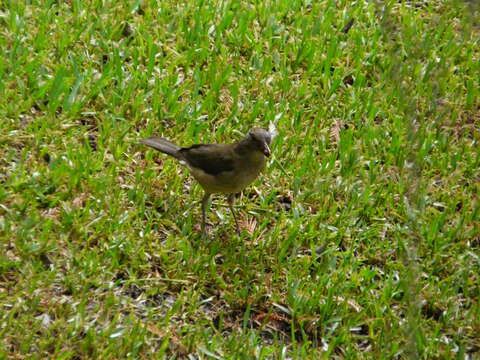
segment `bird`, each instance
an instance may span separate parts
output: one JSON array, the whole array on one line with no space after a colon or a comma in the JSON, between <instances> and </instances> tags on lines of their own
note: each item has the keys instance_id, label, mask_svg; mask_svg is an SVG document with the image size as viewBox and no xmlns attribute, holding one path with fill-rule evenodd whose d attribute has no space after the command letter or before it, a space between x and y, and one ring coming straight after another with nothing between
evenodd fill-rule
<instances>
[{"instance_id":1,"label":"bird","mask_svg":"<svg viewBox=\"0 0 480 360\"><path fill-rule=\"evenodd\" d=\"M156 136L141 139L140 142L174 158L189 169L192 175L205 191L202 200L202 221L201 228L202 234L206 237L206 213L209 200L212 194L221 193L227 195L228 204L236 225L236 231L240 236L240 227L235 214L233 206L235 194L239 193L256 179L265 166L267 159L271 154L270 145L277 132L272 124L268 130L258 127L253 127L244 138L234 144L197 144L187 147L181 147L164 138Z\"/></svg>"}]
</instances>

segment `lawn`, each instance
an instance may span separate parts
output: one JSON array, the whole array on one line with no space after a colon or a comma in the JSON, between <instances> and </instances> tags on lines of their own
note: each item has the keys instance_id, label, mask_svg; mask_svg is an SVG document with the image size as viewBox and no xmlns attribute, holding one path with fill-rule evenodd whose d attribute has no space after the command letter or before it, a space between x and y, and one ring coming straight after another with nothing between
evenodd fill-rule
<instances>
[{"instance_id":1,"label":"lawn","mask_svg":"<svg viewBox=\"0 0 480 360\"><path fill-rule=\"evenodd\" d=\"M352 1L343 0L215 1L10 0L0 3L0 307L0 359L14 359L426 359L480 359L480 46L479 3L474 1ZM182 145L237 141L253 126L267 127L273 121L280 133L271 146L273 154L260 178L236 199L236 211L243 232L238 236L224 196L215 196L208 215L208 239L202 238L200 230L202 190L176 161L138 143L141 138L159 134Z\"/></svg>"}]
</instances>

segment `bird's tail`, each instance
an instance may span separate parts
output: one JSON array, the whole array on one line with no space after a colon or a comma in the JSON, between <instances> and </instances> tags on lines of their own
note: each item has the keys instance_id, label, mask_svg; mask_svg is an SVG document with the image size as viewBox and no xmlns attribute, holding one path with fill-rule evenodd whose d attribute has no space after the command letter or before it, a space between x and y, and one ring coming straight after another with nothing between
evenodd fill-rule
<instances>
[{"instance_id":1,"label":"bird's tail","mask_svg":"<svg viewBox=\"0 0 480 360\"><path fill-rule=\"evenodd\" d=\"M182 148L163 138L159 137L149 137L151 138L141 139L140 142L146 145L178 159L179 157L179 150Z\"/></svg>"}]
</instances>

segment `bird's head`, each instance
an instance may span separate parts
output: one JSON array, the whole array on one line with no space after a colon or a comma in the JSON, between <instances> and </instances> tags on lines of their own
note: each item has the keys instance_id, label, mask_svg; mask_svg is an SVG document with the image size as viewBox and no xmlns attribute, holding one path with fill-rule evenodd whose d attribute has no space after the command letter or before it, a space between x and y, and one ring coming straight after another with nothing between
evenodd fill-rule
<instances>
[{"instance_id":1,"label":"bird's head","mask_svg":"<svg viewBox=\"0 0 480 360\"><path fill-rule=\"evenodd\" d=\"M247 136L249 143L257 150L263 153L267 157L269 157L271 153L269 145L270 145L272 138L272 134L267 130L257 127L253 127L250 131Z\"/></svg>"}]
</instances>

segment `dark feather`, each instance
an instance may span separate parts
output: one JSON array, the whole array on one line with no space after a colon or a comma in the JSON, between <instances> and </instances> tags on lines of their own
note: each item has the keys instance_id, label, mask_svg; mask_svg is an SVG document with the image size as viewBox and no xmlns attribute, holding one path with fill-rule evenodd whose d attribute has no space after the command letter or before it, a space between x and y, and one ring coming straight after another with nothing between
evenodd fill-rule
<instances>
[{"instance_id":1,"label":"dark feather","mask_svg":"<svg viewBox=\"0 0 480 360\"><path fill-rule=\"evenodd\" d=\"M178 158L178 152L180 149L180 147L169 141L163 138L159 137L149 137L151 138L141 139L140 142L142 143L153 148L171 156Z\"/></svg>"},{"instance_id":2,"label":"dark feather","mask_svg":"<svg viewBox=\"0 0 480 360\"><path fill-rule=\"evenodd\" d=\"M209 144L200 144L198 145L194 145L188 148L184 148L180 149L180 152L189 165L198 168L211 175L217 175L223 172L234 170L234 161L232 157L226 149L225 145Z\"/></svg>"}]
</instances>

